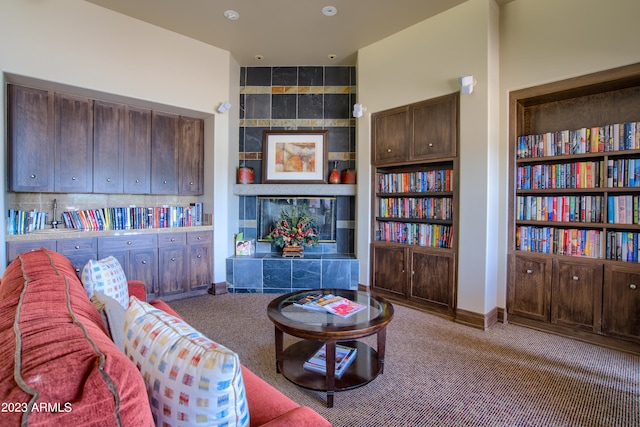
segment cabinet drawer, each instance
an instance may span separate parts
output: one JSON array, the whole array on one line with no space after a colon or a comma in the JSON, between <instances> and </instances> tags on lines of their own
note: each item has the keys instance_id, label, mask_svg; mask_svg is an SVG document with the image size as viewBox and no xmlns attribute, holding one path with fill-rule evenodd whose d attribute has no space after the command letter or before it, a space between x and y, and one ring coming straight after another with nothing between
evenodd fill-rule
<instances>
[{"instance_id":1,"label":"cabinet drawer","mask_svg":"<svg viewBox=\"0 0 640 427\"><path fill-rule=\"evenodd\" d=\"M212 232L208 231L204 231L206 232L188 232L187 235L187 242L190 246L192 244L205 243L210 243L212 240Z\"/></svg>"},{"instance_id":2,"label":"cabinet drawer","mask_svg":"<svg viewBox=\"0 0 640 427\"><path fill-rule=\"evenodd\" d=\"M12 242L7 242L7 262L9 263L22 253L37 250L41 248L45 248L52 251L56 251L56 240L44 240L42 241L34 241Z\"/></svg>"},{"instance_id":3,"label":"cabinet drawer","mask_svg":"<svg viewBox=\"0 0 640 427\"><path fill-rule=\"evenodd\" d=\"M79 239L66 239L57 241L57 251L66 255L75 253L80 252L97 252L97 238L81 238Z\"/></svg>"},{"instance_id":4,"label":"cabinet drawer","mask_svg":"<svg viewBox=\"0 0 640 427\"><path fill-rule=\"evenodd\" d=\"M158 247L182 246L186 245L186 237L185 233L164 233L158 235Z\"/></svg>"},{"instance_id":5,"label":"cabinet drawer","mask_svg":"<svg viewBox=\"0 0 640 427\"><path fill-rule=\"evenodd\" d=\"M102 237L98 238L98 251L101 253L112 251L119 251L137 249L154 249L157 245L157 239L156 235L136 235L134 236L116 236Z\"/></svg>"}]
</instances>

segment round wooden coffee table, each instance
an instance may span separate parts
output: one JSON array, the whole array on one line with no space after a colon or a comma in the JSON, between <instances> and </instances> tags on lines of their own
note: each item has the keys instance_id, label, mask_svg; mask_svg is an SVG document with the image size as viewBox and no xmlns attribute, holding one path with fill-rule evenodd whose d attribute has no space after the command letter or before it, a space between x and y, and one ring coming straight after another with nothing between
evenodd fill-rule
<instances>
[{"instance_id":1,"label":"round wooden coffee table","mask_svg":"<svg viewBox=\"0 0 640 427\"><path fill-rule=\"evenodd\" d=\"M386 337L386 327L393 318L393 306L384 299L365 292L340 289L316 289L296 292L280 296L272 301L268 307L268 316L275 326L276 370L286 378L297 385L314 390L327 391L327 407L333 407L334 392L352 389L367 384L383 372ZM325 312L309 310L295 306L293 303L306 295L319 293L341 296L365 305L367 308L345 318ZM356 358L339 379L335 377L335 350L337 344L357 348ZM302 365L324 344L326 344L326 369L327 375L305 370ZM377 349L372 348L365 343L357 340L377 333ZM303 339L283 349L284 333Z\"/></svg>"}]
</instances>

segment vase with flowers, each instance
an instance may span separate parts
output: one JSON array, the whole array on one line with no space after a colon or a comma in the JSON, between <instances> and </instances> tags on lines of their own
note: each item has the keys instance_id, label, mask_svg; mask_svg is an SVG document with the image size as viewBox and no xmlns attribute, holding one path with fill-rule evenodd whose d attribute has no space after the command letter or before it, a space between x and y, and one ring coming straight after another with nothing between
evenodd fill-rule
<instances>
[{"instance_id":1,"label":"vase with flowers","mask_svg":"<svg viewBox=\"0 0 640 427\"><path fill-rule=\"evenodd\" d=\"M313 218L304 205L300 207L293 207L289 210L282 210L278 220L272 225L271 232L266 236L266 240L273 242L277 246L283 248L283 257L302 257L304 246L318 246L318 236L314 227L314 223Z\"/></svg>"}]
</instances>

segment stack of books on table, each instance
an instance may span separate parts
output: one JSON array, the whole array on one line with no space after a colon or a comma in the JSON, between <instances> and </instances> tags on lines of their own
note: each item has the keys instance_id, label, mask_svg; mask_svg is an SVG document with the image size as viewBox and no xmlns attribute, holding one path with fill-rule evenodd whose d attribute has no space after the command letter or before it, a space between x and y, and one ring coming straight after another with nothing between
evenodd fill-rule
<instances>
[{"instance_id":1,"label":"stack of books on table","mask_svg":"<svg viewBox=\"0 0 640 427\"><path fill-rule=\"evenodd\" d=\"M294 302L294 305L301 308L317 311L323 311L343 317L347 317L360 311L366 308L365 305L352 301L347 298L328 294L324 295L319 293L317 294L310 294L305 296Z\"/></svg>"},{"instance_id":2,"label":"stack of books on table","mask_svg":"<svg viewBox=\"0 0 640 427\"><path fill-rule=\"evenodd\" d=\"M355 359L357 353L357 349L337 344L336 349L335 376L337 378L341 378L341 377L348 367ZM303 365L304 369L322 374L326 374L326 344L322 344L324 345L308 360Z\"/></svg>"}]
</instances>

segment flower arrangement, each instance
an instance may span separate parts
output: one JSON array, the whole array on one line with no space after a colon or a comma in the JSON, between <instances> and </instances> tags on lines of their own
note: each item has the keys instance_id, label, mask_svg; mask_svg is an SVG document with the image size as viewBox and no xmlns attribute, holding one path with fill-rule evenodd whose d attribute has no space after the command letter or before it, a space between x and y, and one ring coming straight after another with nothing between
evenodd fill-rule
<instances>
[{"instance_id":1,"label":"flower arrangement","mask_svg":"<svg viewBox=\"0 0 640 427\"><path fill-rule=\"evenodd\" d=\"M305 206L299 208L293 206L291 210L282 210L280 217L273 225L270 234L266 236L266 240L272 241L277 247L318 246L318 236L314 229L313 218L308 211Z\"/></svg>"}]
</instances>

